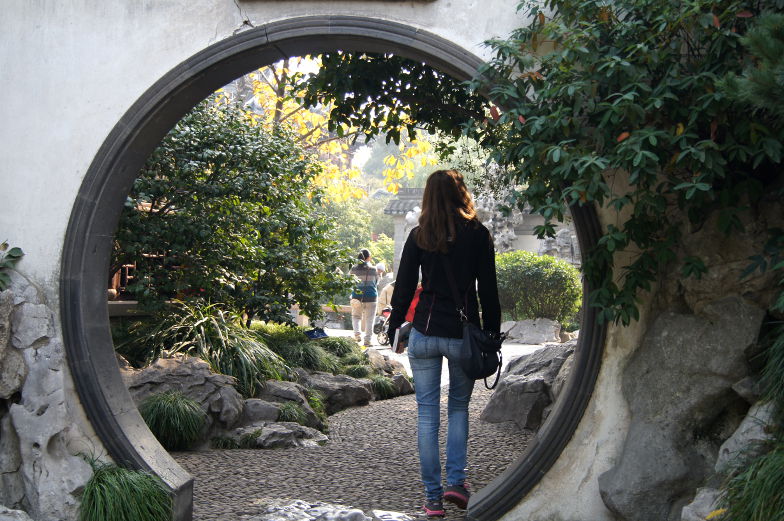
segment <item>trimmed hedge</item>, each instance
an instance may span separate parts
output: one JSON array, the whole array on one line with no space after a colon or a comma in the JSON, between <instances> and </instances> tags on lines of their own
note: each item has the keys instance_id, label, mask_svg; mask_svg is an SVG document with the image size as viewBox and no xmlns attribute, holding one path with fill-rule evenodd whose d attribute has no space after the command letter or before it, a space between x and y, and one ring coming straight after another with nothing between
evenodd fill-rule
<instances>
[{"instance_id":1,"label":"trimmed hedge","mask_svg":"<svg viewBox=\"0 0 784 521\"><path fill-rule=\"evenodd\" d=\"M501 308L515 320L546 318L564 323L572 319L579 309L582 298L582 285L579 271L568 263L550 256L540 256L524 250L496 254L496 267Z\"/></svg>"}]
</instances>

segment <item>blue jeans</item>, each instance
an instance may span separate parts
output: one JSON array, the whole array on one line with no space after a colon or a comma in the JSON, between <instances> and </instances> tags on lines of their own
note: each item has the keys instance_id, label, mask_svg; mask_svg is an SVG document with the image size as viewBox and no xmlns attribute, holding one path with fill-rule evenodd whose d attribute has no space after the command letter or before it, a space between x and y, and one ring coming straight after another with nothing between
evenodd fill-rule
<instances>
[{"instance_id":1,"label":"blue jeans","mask_svg":"<svg viewBox=\"0 0 784 521\"><path fill-rule=\"evenodd\" d=\"M408 353L415 386L418 409L418 442L421 476L428 500L442 499L443 491L441 476L439 441L440 411L440 392L442 357L447 357L449 370L448 425L446 452L446 468L447 486L462 485L466 478L467 443L468 439L468 407L475 382L466 376L458 364L461 354L462 340L442 337L427 336L412 328L408 346Z\"/></svg>"}]
</instances>

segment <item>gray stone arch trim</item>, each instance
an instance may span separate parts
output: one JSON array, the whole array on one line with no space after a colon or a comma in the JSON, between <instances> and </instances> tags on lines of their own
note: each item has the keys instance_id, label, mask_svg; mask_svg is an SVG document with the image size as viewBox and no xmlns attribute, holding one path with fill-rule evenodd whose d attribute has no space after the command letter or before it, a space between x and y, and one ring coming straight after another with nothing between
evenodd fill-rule
<instances>
[{"instance_id":1,"label":"gray stone arch trim","mask_svg":"<svg viewBox=\"0 0 784 521\"><path fill-rule=\"evenodd\" d=\"M459 80L474 75L482 60L454 44L432 34L398 23L362 17L323 16L294 18L251 29L210 46L177 66L152 86L119 120L99 149L84 178L73 207L65 238L60 283L63 332L69 366L81 401L89 419L112 458L121 463L154 472L171 488L175 503L174 521L192 520L192 479L165 451L147 429L121 379L112 347L105 290L113 234L118 222L124 200L140 167L163 137L185 113L214 90L251 70L287 57L336 50L389 52L424 61ZM558 404L523 456L490 484L473 496L467 518L480 521L494 521L513 508L550 468L572 436L588 404L599 371L606 329L597 323L594 309L585 308L572 376ZM582 252L588 252L595 246L602 231L594 207L584 206L571 209Z\"/></svg>"}]
</instances>

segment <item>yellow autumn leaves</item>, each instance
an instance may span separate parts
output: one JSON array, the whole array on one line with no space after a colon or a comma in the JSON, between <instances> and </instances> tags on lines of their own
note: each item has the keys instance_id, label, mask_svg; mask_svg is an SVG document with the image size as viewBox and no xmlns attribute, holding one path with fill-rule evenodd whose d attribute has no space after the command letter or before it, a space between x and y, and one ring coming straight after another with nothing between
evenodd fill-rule
<instances>
[{"instance_id":1,"label":"yellow autumn leaves","mask_svg":"<svg viewBox=\"0 0 784 521\"><path fill-rule=\"evenodd\" d=\"M222 89L220 95L232 98L242 103L254 124L259 124L270 129L277 125L285 125L299 136L300 146L320 164L320 173L315 180L315 184L324 190L326 197L335 202L368 196L358 181L362 173L360 169L351 164L351 144L356 134L356 129L343 126L340 131L330 132L328 124L331 106L305 108L299 100L303 93L296 90L296 79L304 72L320 65L317 56L284 60L274 65L262 68L235 81L230 92L228 88ZM384 161L384 186L395 194L400 187L402 178L412 178L416 162L423 165L436 163L431 144L423 138L408 142L401 142L398 154L388 155Z\"/></svg>"}]
</instances>

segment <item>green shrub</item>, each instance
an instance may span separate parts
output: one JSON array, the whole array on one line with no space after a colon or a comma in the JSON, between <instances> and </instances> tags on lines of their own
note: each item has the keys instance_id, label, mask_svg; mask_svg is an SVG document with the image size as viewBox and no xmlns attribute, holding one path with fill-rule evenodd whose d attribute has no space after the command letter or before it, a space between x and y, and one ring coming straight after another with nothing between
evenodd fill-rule
<instances>
[{"instance_id":1,"label":"green shrub","mask_svg":"<svg viewBox=\"0 0 784 521\"><path fill-rule=\"evenodd\" d=\"M148 351L148 362L162 355L167 356L180 353L201 358L208 363L213 371L237 378L237 391L246 397L253 397L267 379L280 379L286 369L282 359L273 351L267 347L261 338L242 326L242 318L235 313L221 309L221 304L190 303L174 300L165 310L156 315L149 324L139 323L138 328L130 331L133 335L133 343L144 346ZM126 349L127 345L122 345L117 350Z\"/></svg>"},{"instance_id":2,"label":"green shrub","mask_svg":"<svg viewBox=\"0 0 784 521\"><path fill-rule=\"evenodd\" d=\"M370 378L372 382L373 389L376 395L380 399L387 399L396 396L396 388L391 378L381 375L371 375Z\"/></svg>"},{"instance_id":3,"label":"green shrub","mask_svg":"<svg viewBox=\"0 0 784 521\"><path fill-rule=\"evenodd\" d=\"M307 417L305 411L301 405L295 402L290 401L283 404L279 410L278 416L277 420L283 422L293 422L305 425Z\"/></svg>"},{"instance_id":4,"label":"green shrub","mask_svg":"<svg viewBox=\"0 0 784 521\"><path fill-rule=\"evenodd\" d=\"M579 308L582 297L582 287L579 271L566 262L550 256L539 256L527 251L514 251L496 255L496 264L500 302L503 311L507 312L514 320L546 318L561 322L573 319Z\"/></svg>"},{"instance_id":5,"label":"green shrub","mask_svg":"<svg viewBox=\"0 0 784 521\"><path fill-rule=\"evenodd\" d=\"M354 378L366 378L370 375L371 371L370 366L366 365L357 364L353 365L344 366L342 372L345 374Z\"/></svg>"},{"instance_id":6,"label":"green shrub","mask_svg":"<svg viewBox=\"0 0 784 521\"><path fill-rule=\"evenodd\" d=\"M329 337L317 340L317 343L323 347L327 351L339 357L344 357L351 354L361 353L361 350L355 341L347 337Z\"/></svg>"},{"instance_id":7,"label":"green shrub","mask_svg":"<svg viewBox=\"0 0 784 521\"><path fill-rule=\"evenodd\" d=\"M236 449L240 448L238 442L234 439L230 437L219 436L217 437L213 437L210 442L210 446L214 449Z\"/></svg>"},{"instance_id":8,"label":"green shrub","mask_svg":"<svg viewBox=\"0 0 784 521\"><path fill-rule=\"evenodd\" d=\"M126 469L113 464L103 463L87 459L93 469L93 474L84 487L79 508L79 521L170 521L172 514L172 501L167 489L158 477L146 472Z\"/></svg>"},{"instance_id":9,"label":"green shrub","mask_svg":"<svg viewBox=\"0 0 784 521\"><path fill-rule=\"evenodd\" d=\"M168 450L188 450L199 438L206 421L206 414L197 402L176 391L171 391L149 396L140 403L139 411L152 432L163 446Z\"/></svg>"}]
</instances>

